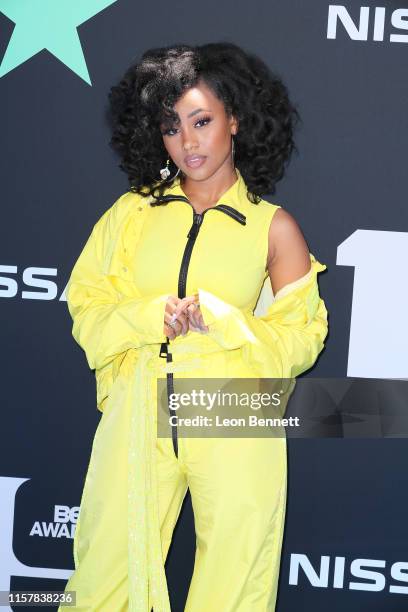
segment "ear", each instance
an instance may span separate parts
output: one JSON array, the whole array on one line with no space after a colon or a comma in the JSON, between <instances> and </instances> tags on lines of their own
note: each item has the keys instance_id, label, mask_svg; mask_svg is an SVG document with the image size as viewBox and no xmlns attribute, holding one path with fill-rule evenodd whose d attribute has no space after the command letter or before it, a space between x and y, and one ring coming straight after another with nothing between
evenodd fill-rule
<instances>
[{"instance_id":1,"label":"ear","mask_svg":"<svg viewBox=\"0 0 408 612\"><path fill-rule=\"evenodd\" d=\"M236 116L231 116L230 119L230 123L231 133L232 135L236 135L238 131L238 120L234 117Z\"/></svg>"}]
</instances>

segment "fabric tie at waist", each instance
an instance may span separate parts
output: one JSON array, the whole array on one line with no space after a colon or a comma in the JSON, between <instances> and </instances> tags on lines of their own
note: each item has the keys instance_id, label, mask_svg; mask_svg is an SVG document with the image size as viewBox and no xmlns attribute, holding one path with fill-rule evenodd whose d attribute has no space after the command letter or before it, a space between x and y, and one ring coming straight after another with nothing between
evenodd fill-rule
<instances>
[{"instance_id":1,"label":"fabric tie at waist","mask_svg":"<svg viewBox=\"0 0 408 612\"><path fill-rule=\"evenodd\" d=\"M150 592L150 605L154 607L155 612L171 612L161 545L157 490L156 450L153 426L153 411L149 407L152 400L151 393L154 375L148 364L152 354L152 347L145 348L139 353L131 384L135 385L140 404L131 407L131 416L128 453L129 467L128 497L129 561L129 612L149 611L149 590ZM137 394L131 389L131 398ZM159 349L155 346L155 353Z\"/></svg>"},{"instance_id":2,"label":"fabric tie at waist","mask_svg":"<svg viewBox=\"0 0 408 612\"><path fill-rule=\"evenodd\" d=\"M179 363L175 362L166 363L162 358L158 358L159 345L147 345L143 349L133 353L135 366L130 368L133 373L129 383L135 387L129 390L131 397L140 397L140 404L131 408L131 420L129 430L128 460L129 464L128 500L129 558L129 612L149 611L149 590L150 592L150 605L154 607L154 612L171 612L161 542L157 484L156 441L154 414L150 404L154 401L152 390L158 376L180 369L191 369L202 363L196 354L220 352L220 348L215 342L196 332L184 337L180 337L169 345L170 352L175 355L181 354L185 357ZM190 354L196 355L192 360Z\"/></svg>"}]
</instances>

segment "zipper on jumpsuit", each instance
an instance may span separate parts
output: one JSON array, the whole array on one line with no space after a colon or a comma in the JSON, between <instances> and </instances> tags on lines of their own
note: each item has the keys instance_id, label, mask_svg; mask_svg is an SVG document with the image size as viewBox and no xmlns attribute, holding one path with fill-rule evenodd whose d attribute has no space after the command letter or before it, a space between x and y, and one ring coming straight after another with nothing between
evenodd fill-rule
<instances>
[{"instance_id":1,"label":"zipper on jumpsuit","mask_svg":"<svg viewBox=\"0 0 408 612\"><path fill-rule=\"evenodd\" d=\"M220 210L237 221L242 225L246 225L246 217L241 213L229 205L223 204L208 208L201 213L196 213L190 201L185 196L179 195L175 196L169 195L167 196L162 196L157 199L158 202L167 202L177 200L186 202L192 207L193 217L193 222L187 235L187 242L184 251L180 268L178 282L178 297L181 299L185 297L186 291L187 274L193 248L203 221L205 213L211 210ZM167 372L167 392L169 412L170 416L176 416L176 411L170 407L170 396L174 391L174 382L173 373ZM169 337L161 345L159 356L166 359L167 362L172 362L172 355L168 348L170 343ZM172 425L172 439L175 456L178 458L178 442L177 425Z\"/></svg>"}]
</instances>

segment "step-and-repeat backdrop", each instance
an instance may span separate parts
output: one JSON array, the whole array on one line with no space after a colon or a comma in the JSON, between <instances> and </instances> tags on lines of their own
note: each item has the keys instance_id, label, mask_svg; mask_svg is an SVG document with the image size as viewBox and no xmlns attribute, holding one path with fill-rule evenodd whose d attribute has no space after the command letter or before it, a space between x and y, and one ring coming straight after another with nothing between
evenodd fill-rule
<instances>
[{"instance_id":1,"label":"step-and-repeat backdrop","mask_svg":"<svg viewBox=\"0 0 408 612\"><path fill-rule=\"evenodd\" d=\"M71 324L64 293L69 274L96 220L129 186L108 143L110 136L106 115L108 90L146 48L180 42L193 44L229 39L260 55L284 79L303 119L296 138L299 154L294 156L285 177L270 201L281 204L297 218L312 251L329 269L319 276L320 289L329 312L330 330L324 350L308 377L408 378L407 276L408 220L406 193L408 6L402 2L328 4L325 0L273 2L262 0L195 3L139 2L128 0L86 0L80 3L51 0L0 0L1 210L0 234L1 390L0 495L0 590L62 590L73 569L72 540L93 437L100 416L95 403L95 380L82 351L71 336ZM278 604L279 612L298 610L350 612L404 612L408 609L407 440L395 437L288 439L289 491ZM190 496L186 498L166 567L173 609L182 611L193 566L195 542Z\"/></svg>"}]
</instances>

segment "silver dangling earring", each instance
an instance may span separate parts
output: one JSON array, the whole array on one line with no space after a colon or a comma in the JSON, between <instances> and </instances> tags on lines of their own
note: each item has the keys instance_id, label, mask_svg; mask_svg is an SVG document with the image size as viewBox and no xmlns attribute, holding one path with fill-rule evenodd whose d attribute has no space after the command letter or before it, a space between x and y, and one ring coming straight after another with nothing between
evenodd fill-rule
<instances>
[{"instance_id":1,"label":"silver dangling earring","mask_svg":"<svg viewBox=\"0 0 408 612\"><path fill-rule=\"evenodd\" d=\"M166 166L160 170L160 174L163 181L167 180L170 174L170 171L168 167L170 161L168 157L167 161ZM172 180L175 178L176 178L180 171L180 167L177 172L174 176Z\"/></svg>"},{"instance_id":2,"label":"silver dangling earring","mask_svg":"<svg viewBox=\"0 0 408 612\"><path fill-rule=\"evenodd\" d=\"M232 163L235 168L235 150L234 137L232 134Z\"/></svg>"}]
</instances>

